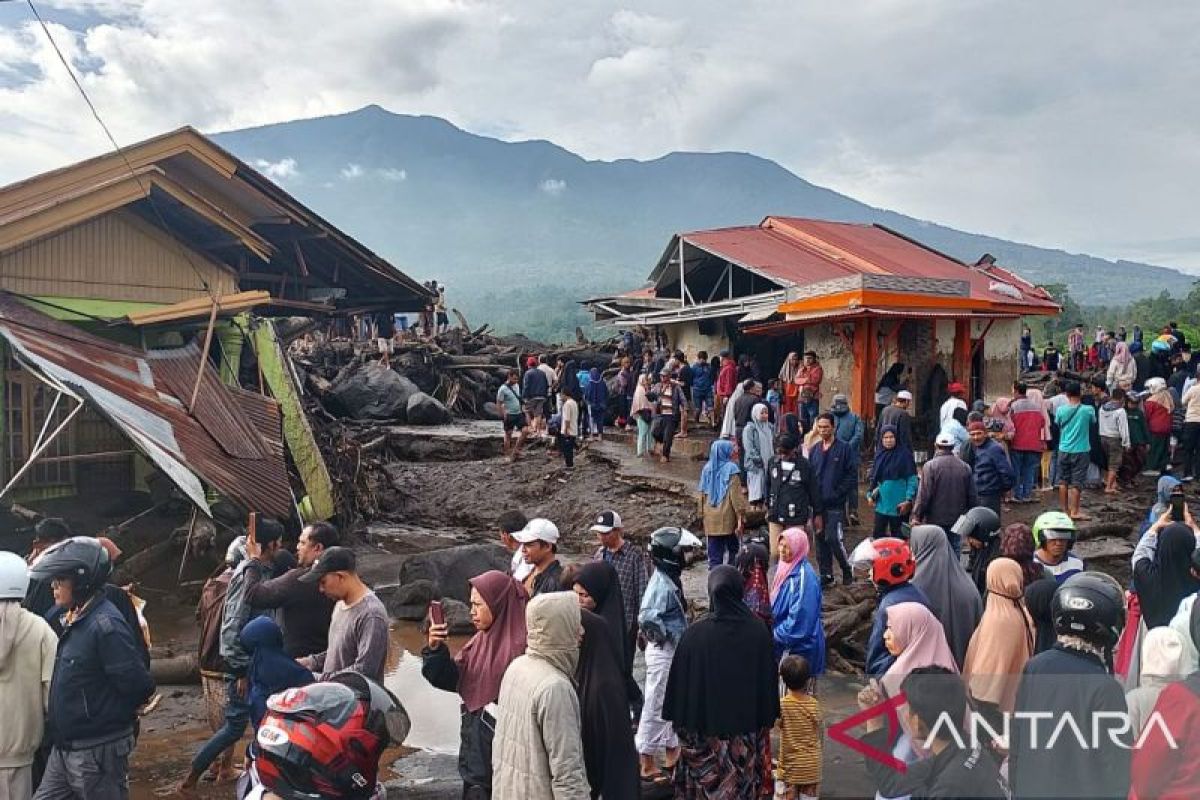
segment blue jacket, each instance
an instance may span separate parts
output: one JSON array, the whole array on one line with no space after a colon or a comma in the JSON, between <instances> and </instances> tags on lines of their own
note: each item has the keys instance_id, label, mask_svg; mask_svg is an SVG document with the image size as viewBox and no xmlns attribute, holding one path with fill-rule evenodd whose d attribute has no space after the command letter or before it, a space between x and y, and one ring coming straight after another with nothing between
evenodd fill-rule
<instances>
[{"instance_id":1,"label":"blue jacket","mask_svg":"<svg viewBox=\"0 0 1200 800\"><path fill-rule=\"evenodd\" d=\"M694 392L698 392L702 394L711 392L713 388L713 378L711 368L709 364L702 362L697 362L691 366L692 376L692 388Z\"/></svg>"},{"instance_id":2,"label":"blue jacket","mask_svg":"<svg viewBox=\"0 0 1200 800\"><path fill-rule=\"evenodd\" d=\"M835 437L831 447L826 451L821 442L815 443L809 453L809 460L820 492L823 508L834 510L841 508L849 494L857 490L858 474L858 454L846 443Z\"/></svg>"},{"instance_id":3,"label":"blue jacket","mask_svg":"<svg viewBox=\"0 0 1200 800\"><path fill-rule=\"evenodd\" d=\"M812 676L822 675L825 667L826 642L821 617L822 593L818 576L806 559L783 583L772 604L775 658L779 660L785 655L792 654L804 656L808 660Z\"/></svg>"},{"instance_id":4,"label":"blue jacket","mask_svg":"<svg viewBox=\"0 0 1200 800\"><path fill-rule=\"evenodd\" d=\"M882 676L896 659L887 650L883 642L883 635L887 627L887 616L886 611L890 606L906 602L916 602L930 608L930 602L924 593L916 586L910 583L889 589L880 597L869 639L866 657L866 674L873 677Z\"/></svg>"},{"instance_id":5,"label":"blue jacket","mask_svg":"<svg viewBox=\"0 0 1200 800\"><path fill-rule=\"evenodd\" d=\"M836 422L835 436L840 440L847 443L856 453L860 453L865 431L865 425L862 418L850 411L840 415L833 411Z\"/></svg>"},{"instance_id":6,"label":"blue jacket","mask_svg":"<svg viewBox=\"0 0 1200 800\"><path fill-rule=\"evenodd\" d=\"M982 447L975 448L974 475L977 495L1000 495L1012 488L1015 483L1015 473L1004 447L989 439Z\"/></svg>"},{"instance_id":7,"label":"blue jacket","mask_svg":"<svg viewBox=\"0 0 1200 800\"><path fill-rule=\"evenodd\" d=\"M73 623L66 627L58 643L56 662L50 690L47 723L51 740L59 747L78 740L115 739L132 733L136 710L150 698L156 687L135 643L134 633L112 603L100 596Z\"/></svg>"}]
</instances>

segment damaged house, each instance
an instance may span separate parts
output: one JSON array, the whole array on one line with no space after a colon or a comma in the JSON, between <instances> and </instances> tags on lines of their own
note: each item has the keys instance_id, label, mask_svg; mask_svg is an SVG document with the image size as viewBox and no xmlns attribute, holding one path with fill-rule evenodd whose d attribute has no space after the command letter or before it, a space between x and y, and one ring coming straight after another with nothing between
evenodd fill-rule
<instances>
[{"instance_id":1,"label":"damaged house","mask_svg":"<svg viewBox=\"0 0 1200 800\"><path fill-rule=\"evenodd\" d=\"M766 377L775 376L788 352L816 351L824 368L823 397L846 393L855 412L873 419L875 385L893 362L905 363L918 417L936 415L949 381L961 381L975 399L1007 394L1019 371L1019 341L1022 315L1056 315L1060 309L1043 289L996 265L990 256L970 265L882 226L769 216L757 225L675 234L651 272L648 286L620 295L586 300L598 324L661 331L671 345L694 357L699 350L713 355L723 350L755 354Z\"/></svg>"},{"instance_id":2,"label":"damaged house","mask_svg":"<svg viewBox=\"0 0 1200 800\"><path fill-rule=\"evenodd\" d=\"M278 186L191 128L185 128L0 189L0 380L2 384L0 484L4 504L77 496L83 501L168 483L207 516L219 498L242 511L258 511L281 518L323 519L334 514L331 482L300 402L301 391L272 319L295 316L330 318L420 310L430 292L304 206Z\"/></svg>"}]
</instances>

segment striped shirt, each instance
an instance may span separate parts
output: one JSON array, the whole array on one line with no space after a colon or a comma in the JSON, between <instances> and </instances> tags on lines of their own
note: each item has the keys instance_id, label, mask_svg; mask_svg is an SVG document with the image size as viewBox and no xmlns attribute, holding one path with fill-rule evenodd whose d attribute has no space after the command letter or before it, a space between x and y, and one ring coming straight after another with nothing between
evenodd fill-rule
<instances>
[{"instance_id":1,"label":"striped shirt","mask_svg":"<svg viewBox=\"0 0 1200 800\"><path fill-rule=\"evenodd\" d=\"M818 784L821 780L822 763L823 715L819 701L815 697L806 694L798 696L789 691L781 698L779 772L778 777L790 786Z\"/></svg>"}]
</instances>

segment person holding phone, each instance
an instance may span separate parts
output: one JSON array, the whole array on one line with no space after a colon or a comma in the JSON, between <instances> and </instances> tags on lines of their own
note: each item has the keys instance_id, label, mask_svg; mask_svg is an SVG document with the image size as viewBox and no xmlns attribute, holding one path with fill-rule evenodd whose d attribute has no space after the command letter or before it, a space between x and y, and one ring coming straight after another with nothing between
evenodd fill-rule
<instances>
[{"instance_id":1,"label":"person holding phone","mask_svg":"<svg viewBox=\"0 0 1200 800\"><path fill-rule=\"evenodd\" d=\"M447 642L449 631L439 602L431 603L426 647L422 651L422 674L431 685L444 691L458 693L462 700L459 758L459 770L464 786L463 800L484 800L491 797L492 775L492 742L501 680L510 663L525 652L527 639L525 613L529 597L523 586L511 577L494 569L470 580L470 614L476 633L455 656L451 655Z\"/></svg>"},{"instance_id":2,"label":"person holding phone","mask_svg":"<svg viewBox=\"0 0 1200 800\"><path fill-rule=\"evenodd\" d=\"M1183 599L1200 590L1200 582L1191 573L1192 556L1200 539L1200 533L1186 503L1181 502L1183 522L1175 521L1173 509L1163 513L1141 538L1132 556L1133 588L1139 599L1143 619L1148 629L1169 624ZM1171 500L1183 500L1182 495L1174 495Z\"/></svg>"}]
</instances>

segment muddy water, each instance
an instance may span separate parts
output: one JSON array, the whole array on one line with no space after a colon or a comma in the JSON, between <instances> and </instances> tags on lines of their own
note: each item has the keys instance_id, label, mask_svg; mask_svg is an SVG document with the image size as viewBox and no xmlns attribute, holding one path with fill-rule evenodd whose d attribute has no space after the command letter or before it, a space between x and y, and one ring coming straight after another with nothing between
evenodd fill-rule
<instances>
[{"instance_id":1,"label":"muddy water","mask_svg":"<svg viewBox=\"0 0 1200 800\"><path fill-rule=\"evenodd\" d=\"M458 753L460 724L459 699L457 695L434 688L422 677L420 652L426 640L417 622L393 622L392 651L384 684L398 697L412 721L412 729L404 744L411 748L452 755ZM452 652L456 652L469 637L452 637L450 644Z\"/></svg>"}]
</instances>

